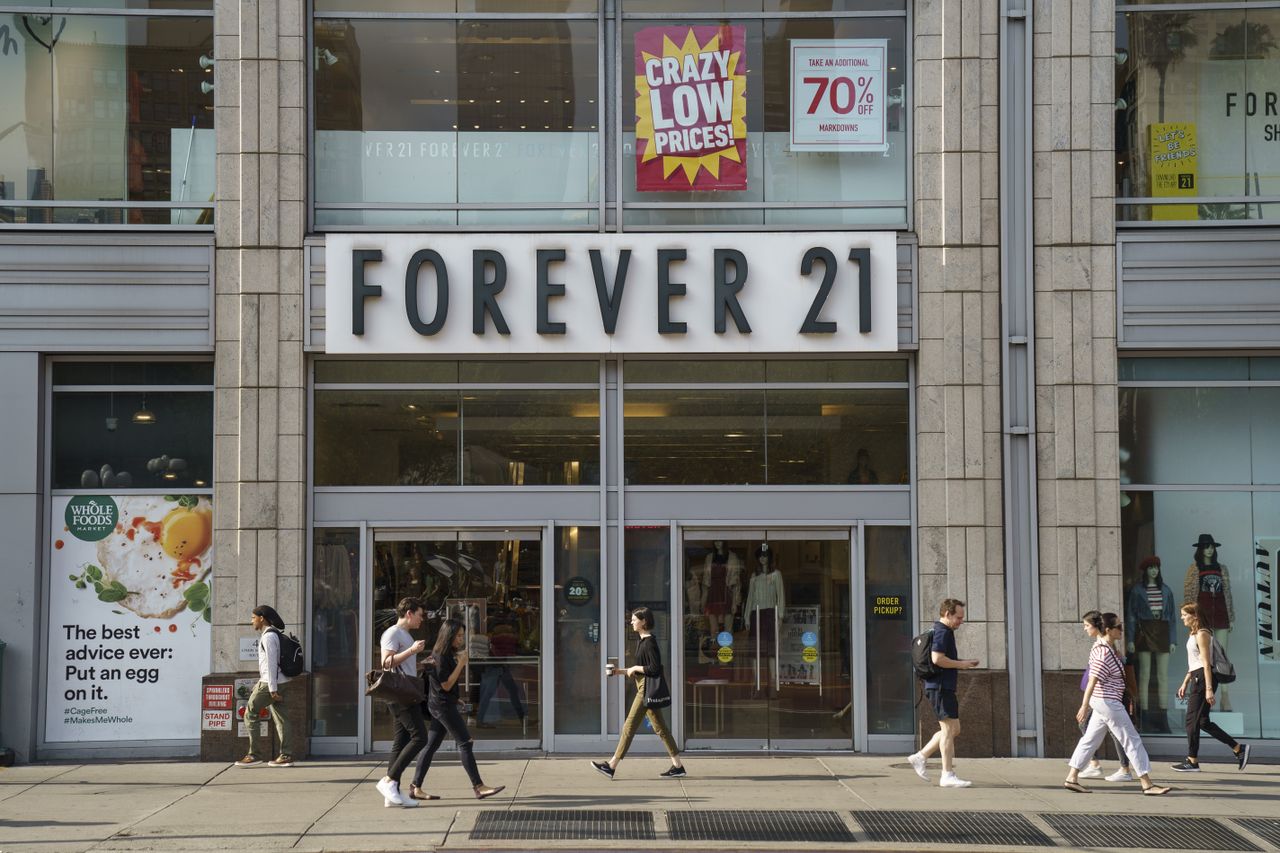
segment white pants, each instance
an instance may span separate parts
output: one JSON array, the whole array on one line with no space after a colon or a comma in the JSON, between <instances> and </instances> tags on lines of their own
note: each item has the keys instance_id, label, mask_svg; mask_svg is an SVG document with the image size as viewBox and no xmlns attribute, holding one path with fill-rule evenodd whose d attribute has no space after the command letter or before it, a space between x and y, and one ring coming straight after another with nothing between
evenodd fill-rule
<instances>
[{"instance_id":1,"label":"white pants","mask_svg":"<svg viewBox=\"0 0 1280 853\"><path fill-rule=\"evenodd\" d=\"M1149 758L1138 733L1120 702L1094 696L1089 702L1093 712L1085 732L1081 738L1069 762L1070 767L1082 771L1098 749L1109 730L1124 750L1130 761L1132 771L1135 776L1147 775L1150 771Z\"/></svg>"}]
</instances>

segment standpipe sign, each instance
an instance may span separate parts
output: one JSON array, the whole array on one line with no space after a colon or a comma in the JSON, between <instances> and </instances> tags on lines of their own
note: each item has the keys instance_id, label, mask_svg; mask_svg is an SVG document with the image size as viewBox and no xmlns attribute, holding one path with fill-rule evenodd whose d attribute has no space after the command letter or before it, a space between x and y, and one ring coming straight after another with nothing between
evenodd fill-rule
<instances>
[{"instance_id":1,"label":"standpipe sign","mask_svg":"<svg viewBox=\"0 0 1280 853\"><path fill-rule=\"evenodd\" d=\"M635 40L636 140L636 187L638 191L696 191L743 190L747 188L747 160L745 27L741 25L716 26L650 27L638 31Z\"/></svg>"},{"instance_id":2,"label":"standpipe sign","mask_svg":"<svg viewBox=\"0 0 1280 853\"><path fill-rule=\"evenodd\" d=\"M897 238L890 232L758 233L701 233L695 236L660 234L330 234L326 239L325 352L337 354L647 354L892 352L898 348Z\"/></svg>"}]
</instances>

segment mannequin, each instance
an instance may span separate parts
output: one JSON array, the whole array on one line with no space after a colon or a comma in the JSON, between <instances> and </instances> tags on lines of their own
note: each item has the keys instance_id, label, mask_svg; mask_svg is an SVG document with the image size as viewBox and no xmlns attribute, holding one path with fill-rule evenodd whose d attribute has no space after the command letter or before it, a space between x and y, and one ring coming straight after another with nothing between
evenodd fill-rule
<instances>
[{"instance_id":1,"label":"mannequin","mask_svg":"<svg viewBox=\"0 0 1280 853\"><path fill-rule=\"evenodd\" d=\"M712 637L732 625L733 614L741 603L742 560L729 550L723 540L713 542L713 550L705 557L702 584L702 611L707 619L707 630Z\"/></svg>"},{"instance_id":2,"label":"mannequin","mask_svg":"<svg viewBox=\"0 0 1280 853\"><path fill-rule=\"evenodd\" d=\"M1140 709L1140 724L1144 730L1166 733L1170 732L1167 713L1169 695L1168 682L1169 654L1176 650L1174 594L1162 578L1159 556L1148 556L1139 563L1139 579L1127 594L1125 612L1128 655L1137 655L1137 702ZM1150 689L1153 663L1155 668L1158 711L1150 710Z\"/></svg>"},{"instance_id":3,"label":"mannequin","mask_svg":"<svg viewBox=\"0 0 1280 853\"><path fill-rule=\"evenodd\" d=\"M705 602L705 589L703 584L704 567L690 566L685 583L685 638L686 648L696 649L698 664L708 664L713 659L707 654L710 648L710 643L703 629L704 621L703 610Z\"/></svg>"},{"instance_id":4,"label":"mannequin","mask_svg":"<svg viewBox=\"0 0 1280 853\"><path fill-rule=\"evenodd\" d=\"M1227 649L1228 637L1234 622L1234 613L1227 567L1218 562L1217 549L1221 547L1211 534L1201 533L1195 546L1194 563L1189 567L1184 583L1184 604L1199 602L1206 616L1205 627L1209 627L1223 649ZM1219 710L1226 712L1231 710L1226 685L1220 685L1215 692Z\"/></svg>"},{"instance_id":5,"label":"mannequin","mask_svg":"<svg viewBox=\"0 0 1280 853\"><path fill-rule=\"evenodd\" d=\"M765 676L771 695L776 695L777 685L777 642L778 624L785 606L784 580L767 543L763 543L756 549L757 570L750 580L745 607L746 619L751 632L752 641L748 648L758 649L756 690L760 685L760 665L766 661Z\"/></svg>"},{"instance_id":6,"label":"mannequin","mask_svg":"<svg viewBox=\"0 0 1280 853\"><path fill-rule=\"evenodd\" d=\"M855 464L848 474L847 483L853 485L859 485L880 484L877 472L871 468L869 451L865 448L859 448L855 455Z\"/></svg>"}]
</instances>

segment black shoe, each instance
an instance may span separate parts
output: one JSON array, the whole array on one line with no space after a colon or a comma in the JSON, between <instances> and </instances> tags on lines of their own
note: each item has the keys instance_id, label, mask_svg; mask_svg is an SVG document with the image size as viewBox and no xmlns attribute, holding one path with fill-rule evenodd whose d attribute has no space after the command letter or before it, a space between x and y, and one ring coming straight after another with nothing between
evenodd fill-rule
<instances>
[{"instance_id":1,"label":"black shoe","mask_svg":"<svg viewBox=\"0 0 1280 853\"><path fill-rule=\"evenodd\" d=\"M682 766L672 766L666 771L659 774L661 777L670 778L681 778L687 776L687 770Z\"/></svg>"},{"instance_id":2,"label":"black shoe","mask_svg":"<svg viewBox=\"0 0 1280 853\"><path fill-rule=\"evenodd\" d=\"M1179 772L1200 772L1199 764L1188 761L1184 761L1177 764L1172 765L1172 769Z\"/></svg>"},{"instance_id":3,"label":"black shoe","mask_svg":"<svg viewBox=\"0 0 1280 853\"><path fill-rule=\"evenodd\" d=\"M592 760L590 763L593 768L611 780L614 778L615 771L605 762Z\"/></svg>"},{"instance_id":4,"label":"black shoe","mask_svg":"<svg viewBox=\"0 0 1280 853\"><path fill-rule=\"evenodd\" d=\"M1247 767L1249 760L1250 747L1247 743L1241 745L1239 752L1235 753L1237 760L1239 770L1243 770Z\"/></svg>"}]
</instances>

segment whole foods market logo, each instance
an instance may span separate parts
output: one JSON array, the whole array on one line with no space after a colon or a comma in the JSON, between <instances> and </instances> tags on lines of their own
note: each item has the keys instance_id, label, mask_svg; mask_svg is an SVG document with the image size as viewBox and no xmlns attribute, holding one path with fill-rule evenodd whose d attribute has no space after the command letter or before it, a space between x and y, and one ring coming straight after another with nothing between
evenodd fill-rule
<instances>
[{"instance_id":1,"label":"whole foods market logo","mask_svg":"<svg viewBox=\"0 0 1280 853\"><path fill-rule=\"evenodd\" d=\"M109 535L114 529L118 520L118 507L114 500L107 496L93 496L91 497L75 497L68 503L65 513L65 521L68 531L77 538L84 541L98 541Z\"/></svg>"}]
</instances>

